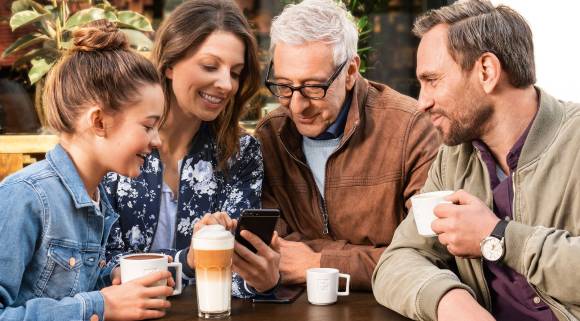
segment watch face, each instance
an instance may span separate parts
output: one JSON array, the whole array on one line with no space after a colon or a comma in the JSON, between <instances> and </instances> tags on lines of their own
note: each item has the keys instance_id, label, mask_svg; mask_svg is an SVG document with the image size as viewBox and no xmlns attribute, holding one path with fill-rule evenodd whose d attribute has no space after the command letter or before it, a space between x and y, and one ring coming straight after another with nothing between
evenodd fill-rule
<instances>
[{"instance_id":1,"label":"watch face","mask_svg":"<svg viewBox=\"0 0 580 321\"><path fill-rule=\"evenodd\" d=\"M494 262L499 260L503 255L504 250L502 242L498 238L492 237L487 237L482 243L481 249L483 257L487 260Z\"/></svg>"}]
</instances>

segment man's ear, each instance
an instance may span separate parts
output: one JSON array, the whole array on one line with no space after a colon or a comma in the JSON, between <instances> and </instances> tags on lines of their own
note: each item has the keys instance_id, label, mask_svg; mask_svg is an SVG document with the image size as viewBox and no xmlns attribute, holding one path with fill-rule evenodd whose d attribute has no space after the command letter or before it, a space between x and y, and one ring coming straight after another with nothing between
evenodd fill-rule
<instances>
[{"instance_id":1,"label":"man's ear","mask_svg":"<svg viewBox=\"0 0 580 321\"><path fill-rule=\"evenodd\" d=\"M492 93L497 87L500 81L501 76L502 72L502 68L501 63L499 59L494 53L486 52L480 56L476 63L478 70L478 78L483 90L488 94Z\"/></svg>"},{"instance_id":2,"label":"man's ear","mask_svg":"<svg viewBox=\"0 0 580 321\"><path fill-rule=\"evenodd\" d=\"M360 65L360 57L356 54L347 65L347 74L345 83L347 91L351 90L354 86L355 83L358 78Z\"/></svg>"},{"instance_id":3,"label":"man's ear","mask_svg":"<svg viewBox=\"0 0 580 321\"><path fill-rule=\"evenodd\" d=\"M109 124L111 117L108 117L101 108L97 106L89 107L88 113L89 125L91 130L99 137L106 137L107 133L107 128L111 126Z\"/></svg>"}]
</instances>

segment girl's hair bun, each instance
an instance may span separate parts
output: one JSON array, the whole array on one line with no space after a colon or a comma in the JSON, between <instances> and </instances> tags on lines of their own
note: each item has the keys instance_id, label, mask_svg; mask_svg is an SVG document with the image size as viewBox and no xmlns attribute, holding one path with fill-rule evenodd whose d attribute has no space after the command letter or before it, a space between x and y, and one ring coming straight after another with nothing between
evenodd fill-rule
<instances>
[{"instance_id":1,"label":"girl's hair bun","mask_svg":"<svg viewBox=\"0 0 580 321\"><path fill-rule=\"evenodd\" d=\"M114 23L105 19L101 19L89 23L79 28L73 32L74 44L72 51L77 52L90 52L97 51L120 50L126 50L129 48L129 44L126 35L116 27Z\"/></svg>"}]
</instances>

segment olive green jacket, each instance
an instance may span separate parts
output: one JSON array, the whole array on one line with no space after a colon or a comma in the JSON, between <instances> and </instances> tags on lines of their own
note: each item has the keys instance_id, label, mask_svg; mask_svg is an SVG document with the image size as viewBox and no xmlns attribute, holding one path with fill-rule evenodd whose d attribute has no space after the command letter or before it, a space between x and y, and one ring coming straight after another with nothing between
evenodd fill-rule
<instances>
[{"instance_id":1,"label":"olive green jacket","mask_svg":"<svg viewBox=\"0 0 580 321\"><path fill-rule=\"evenodd\" d=\"M513 176L514 194L513 211L514 217L506 229L504 263L525 277L543 300L548 304L559 320L577 320L580 316L580 104L561 102L540 90L540 107L521 152L517 169ZM463 288L469 291L483 307L491 311L490 293L484 277L481 259L467 259L452 256L438 241L436 237L424 237L418 234L413 217L410 213L397 229L392 242L383 254L373 274L373 292L379 303L408 317L419 320L436 320L438 303L446 292L454 288ZM493 203L489 174L479 152L469 142L456 146L442 146L430 170L423 192L463 189L481 199L492 209Z\"/></svg>"}]
</instances>

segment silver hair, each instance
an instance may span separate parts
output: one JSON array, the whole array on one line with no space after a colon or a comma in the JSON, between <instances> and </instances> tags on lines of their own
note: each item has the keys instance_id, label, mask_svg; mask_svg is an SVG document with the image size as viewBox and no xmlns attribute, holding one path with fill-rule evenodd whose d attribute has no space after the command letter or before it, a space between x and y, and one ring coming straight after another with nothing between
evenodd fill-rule
<instances>
[{"instance_id":1,"label":"silver hair","mask_svg":"<svg viewBox=\"0 0 580 321\"><path fill-rule=\"evenodd\" d=\"M275 47L278 43L283 43L291 45L299 45L309 42L322 42L333 47L333 56L334 64L338 65L346 60L354 57L357 51L358 33L354 19L343 4L332 0L306 0L298 4L291 4L286 6L280 15L274 18L271 28L271 38L270 53L273 54Z\"/></svg>"}]
</instances>

